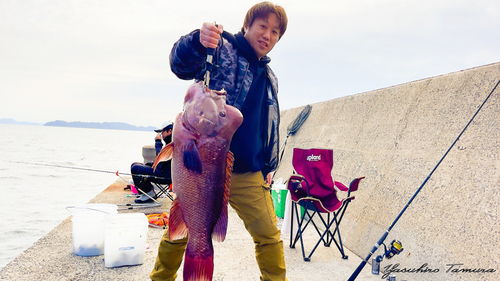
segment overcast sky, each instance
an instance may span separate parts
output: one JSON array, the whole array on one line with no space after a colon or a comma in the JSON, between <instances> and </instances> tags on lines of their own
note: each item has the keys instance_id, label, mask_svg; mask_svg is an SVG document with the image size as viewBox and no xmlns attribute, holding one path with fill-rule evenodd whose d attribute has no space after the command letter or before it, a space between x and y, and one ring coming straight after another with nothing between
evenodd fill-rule
<instances>
[{"instance_id":1,"label":"overcast sky","mask_svg":"<svg viewBox=\"0 0 500 281\"><path fill-rule=\"evenodd\" d=\"M181 110L183 97L191 81L181 81L170 72L168 56L173 43L181 36L199 27L205 21L221 23L227 31L234 33L240 31L246 11L258 1L235 0L190 1L155 0L133 1L116 0L46 1L0 0L0 118L10 118L20 121L43 123L56 120L92 122L124 122L138 126L157 126L175 119L175 115ZM500 0L305 0L274 0L288 11L289 24L286 33L271 52L271 66L279 78L279 102L282 110L378 89L500 61Z\"/></svg>"}]
</instances>

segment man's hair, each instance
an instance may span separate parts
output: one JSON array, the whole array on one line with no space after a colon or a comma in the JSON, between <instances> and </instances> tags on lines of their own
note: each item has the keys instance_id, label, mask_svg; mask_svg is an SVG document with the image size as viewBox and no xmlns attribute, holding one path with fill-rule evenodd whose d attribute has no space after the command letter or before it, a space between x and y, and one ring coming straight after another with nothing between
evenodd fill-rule
<instances>
[{"instance_id":1,"label":"man's hair","mask_svg":"<svg viewBox=\"0 0 500 281\"><path fill-rule=\"evenodd\" d=\"M243 26L241 30L243 34L245 33L244 28L249 27L253 24L254 20L258 18L262 18L266 19L270 13L274 13L278 18L280 22L279 29L280 27L280 34L279 38L281 38L285 32L287 27L287 22L288 22L286 13L283 7L280 6L267 1L253 5L253 7L249 9L245 17Z\"/></svg>"}]
</instances>

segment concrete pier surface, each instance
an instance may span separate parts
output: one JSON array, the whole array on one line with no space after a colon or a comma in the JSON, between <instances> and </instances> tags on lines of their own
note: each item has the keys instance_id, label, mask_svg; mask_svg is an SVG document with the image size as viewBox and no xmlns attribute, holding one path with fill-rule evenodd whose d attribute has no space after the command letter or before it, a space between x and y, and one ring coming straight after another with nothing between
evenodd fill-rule
<instances>
[{"instance_id":1,"label":"concrete pier surface","mask_svg":"<svg viewBox=\"0 0 500 281\"><path fill-rule=\"evenodd\" d=\"M151 246L145 252L145 262L141 265L106 268L104 264L104 256L84 257L73 254L72 249L72 224L70 216L48 234L42 238L7 265L0 272L0 280L129 280L149 280L149 274L153 268L157 253L157 248L164 230L148 227L147 242ZM215 254L214 260L215 266L213 280L233 280L252 281L259 280L260 273L255 258L253 241L233 209L229 206L229 215L228 230L226 239L223 243L214 242ZM344 261L335 246L327 248L321 245L314 254L310 262L303 261L300 246L293 249L289 248L289 241L286 234L282 234L287 268L287 276L290 281L323 280L347 280L360 263L361 259L347 250L348 259ZM119 179L88 203L124 204L133 203L133 198L125 196L131 192L123 190L127 183ZM147 213L168 211L171 203L169 199L165 198L161 207L142 209L123 210L118 213L141 212ZM367 265L356 280L381 280L381 275L371 275L371 266ZM178 274L177 280L182 280L182 264ZM316 241L317 233L311 233ZM309 239L307 244L311 244L314 239ZM308 245L310 250L313 245Z\"/></svg>"}]
</instances>

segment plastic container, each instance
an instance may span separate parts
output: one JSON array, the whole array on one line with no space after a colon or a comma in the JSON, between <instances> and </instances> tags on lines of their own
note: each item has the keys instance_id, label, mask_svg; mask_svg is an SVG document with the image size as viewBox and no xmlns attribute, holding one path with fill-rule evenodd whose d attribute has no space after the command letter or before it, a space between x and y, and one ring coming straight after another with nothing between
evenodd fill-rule
<instances>
[{"instance_id":1,"label":"plastic container","mask_svg":"<svg viewBox=\"0 0 500 281\"><path fill-rule=\"evenodd\" d=\"M286 199L288 191L285 184L283 184L283 182L282 178L278 178L272 186L271 193L273 203L275 210L276 215L280 218L284 218L285 209L286 203Z\"/></svg>"},{"instance_id":2,"label":"plastic container","mask_svg":"<svg viewBox=\"0 0 500 281\"><path fill-rule=\"evenodd\" d=\"M72 235L73 253L79 256L93 256L102 255L104 252L104 218L117 213L118 206L110 204L88 204L84 205L68 207L66 208L72 212L72 217L73 231Z\"/></svg>"},{"instance_id":3,"label":"plastic container","mask_svg":"<svg viewBox=\"0 0 500 281\"><path fill-rule=\"evenodd\" d=\"M121 214L105 217L105 232L104 253L105 267L116 267L128 265L135 265L144 263L145 250L148 227L148 220L145 214L141 213L129 213L125 214Z\"/></svg>"},{"instance_id":4,"label":"plastic container","mask_svg":"<svg viewBox=\"0 0 500 281\"><path fill-rule=\"evenodd\" d=\"M285 208L286 204L286 200L285 200L287 196L288 190L282 190L284 189L279 190L275 190L273 189L271 193L272 195L272 199L274 206L276 215L281 218L284 218Z\"/></svg>"}]
</instances>

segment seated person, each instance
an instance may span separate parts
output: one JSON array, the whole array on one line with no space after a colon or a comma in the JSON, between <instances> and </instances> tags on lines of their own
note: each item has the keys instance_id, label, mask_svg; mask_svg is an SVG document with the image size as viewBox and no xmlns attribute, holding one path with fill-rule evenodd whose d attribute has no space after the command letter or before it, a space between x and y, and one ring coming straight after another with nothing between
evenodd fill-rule
<instances>
[{"instance_id":1,"label":"seated person","mask_svg":"<svg viewBox=\"0 0 500 281\"><path fill-rule=\"evenodd\" d=\"M158 164L155 171L153 171L152 163L147 163L145 164L136 162L131 165L131 172L135 187L138 188L149 195L149 197L143 194L134 202L140 204L154 202L150 197L155 196L155 192L151 182L167 183L171 183L171 161L165 161ZM163 127L165 128L154 131L158 133L155 139L155 145L156 155L158 155L163 147L162 138L166 146L172 141L172 135L173 123ZM151 177L145 177L141 175L158 177L157 178Z\"/></svg>"}]
</instances>

